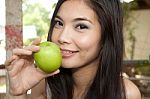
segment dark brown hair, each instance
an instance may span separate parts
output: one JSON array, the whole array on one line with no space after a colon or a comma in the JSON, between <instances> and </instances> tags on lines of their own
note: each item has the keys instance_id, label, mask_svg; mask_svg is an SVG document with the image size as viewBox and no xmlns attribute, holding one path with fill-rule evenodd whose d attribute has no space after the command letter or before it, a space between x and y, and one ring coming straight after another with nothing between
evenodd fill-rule
<instances>
[{"instance_id":1,"label":"dark brown hair","mask_svg":"<svg viewBox=\"0 0 150 99\"><path fill-rule=\"evenodd\" d=\"M99 63L100 63L95 77L86 95L84 95L86 99L125 99L125 94L123 81L122 76L122 70L123 50L123 34L122 30L123 24L123 19L121 6L119 0L85 0L88 5L94 10L97 16L98 20L101 25L101 36L100 47L101 45L99 56L100 58ZM59 74L54 77L48 77L47 80L52 93L52 99L72 99L73 91L73 82L72 75L70 69L60 68L60 74ZM51 25L48 36L48 40L51 41L51 35L53 30L54 24L54 18L55 18L60 7L66 0L59 0L57 4L51 21Z\"/></svg>"}]
</instances>

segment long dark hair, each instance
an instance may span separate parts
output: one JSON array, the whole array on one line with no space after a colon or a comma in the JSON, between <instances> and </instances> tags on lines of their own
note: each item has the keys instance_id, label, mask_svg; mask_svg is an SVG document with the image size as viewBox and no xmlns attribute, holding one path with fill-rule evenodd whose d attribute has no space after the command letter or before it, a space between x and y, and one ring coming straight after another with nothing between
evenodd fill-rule
<instances>
[{"instance_id":1,"label":"long dark hair","mask_svg":"<svg viewBox=\"0 0 150 99\"><path fill-rule=\"evenodd\" d=\"M101 38L100 45L101 47L99 56L100 58L99 63L99 67L97 71L96 75L86 95L85 94L85 99L125 99L125 93L123 80L122 75L122 65L124 44L123 43L123 34L122 30L123 24L123 19L121 5L119 0L85 0L85 1L95 12L97 14L98 20L101 25ZM47 78L48 83L51 90L52 95L52 99L72 99L73 91L73 83L72 74L70 70L71 69L60 68L60 72L58 75L50 77ZM66 0L58 0L51 22L51 25L48 36L48 40L51 41L51 35L53 30L54 24L54 18L55 18L60 7Z\"/></svg>"}]
</instances>

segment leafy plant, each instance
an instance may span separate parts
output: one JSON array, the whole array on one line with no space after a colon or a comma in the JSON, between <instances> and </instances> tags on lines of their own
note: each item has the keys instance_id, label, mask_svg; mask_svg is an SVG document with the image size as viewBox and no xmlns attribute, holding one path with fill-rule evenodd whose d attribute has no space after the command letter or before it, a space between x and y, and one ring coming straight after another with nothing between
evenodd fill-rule
<instances>
[{"instance_id":1,"label":"leafy plant","mask_svg":"<svg viewBox=\"0 0 150 99\"><path fill-rule=\"evenodd\" d=\"M124 33L124 37L126 41L129 41L130 45L130 46L127 50L130 54L130 59L133 59L134 57L134 52L136 40L136 38L134 34L134 29L135 31L136 27L131 26L131 22L136 21L136 18L132 16L132 10L138 8L138 4L137 4L136 0L135 1L128 3L124 2L122 3L123 9L124 21L123 19L124 23L124 31L127 33Z\"/></svg>"},{"instance_id":2,"label":"leafy plant","mask_svg":"<svg viewBox=\"0 0 150 99\"><path fill-rule=\"evenodd\" d=\"M23 25L35 25L36 27L38 37L39 36L43 35L43 34L47 33L49 26L50 19L49 18L49 13L42 5L38 3L32 4L24 3L23 16Z\"/></svg>"}]
</instances>

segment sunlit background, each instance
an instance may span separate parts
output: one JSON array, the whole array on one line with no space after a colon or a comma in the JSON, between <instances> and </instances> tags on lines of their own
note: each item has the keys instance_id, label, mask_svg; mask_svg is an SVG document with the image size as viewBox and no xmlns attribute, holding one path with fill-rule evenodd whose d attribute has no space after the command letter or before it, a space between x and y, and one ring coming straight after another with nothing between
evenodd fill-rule
<instances>
[{"instance_id":1,"label":"sunlit background","mask_svg":"<svg viewBox=\"0 0 150 99\"><path fill-rule=\"evenodd\" d=\"M124 59L131 60L150 60L150 0L119 0L122 2L124 10L124 29L125 49L125 55ZM44 40L46 40L48 30L50 25L49 25L57 0L22 0L23 2L22 6L23 14L23 45L26 46L30 44L34 38L38 37L40 36L44 42ZM142 99L150 99L150 66L148 65L142 65L138 67L138 66L126 68L125 72L127 77L128 77L136 83L139 88L141 92L143 97ZM5 11L5 0L0 0L0 14L1 12L0 19L0 65L3 65L6 58L5 43L5 20L6 22L5 16L6 18ZM5 70L0 68L0 99L4 99L2 98L1 97L1 93L6 93L5 74ZM142 2L145 1L145 4Z\"/></svg>"},{"instance_id":2,"label":"sunlit background","mask_svg":"<svg viewBox=\"0 0 150 99\"><path fill-rule=\"evenodd\" d=\"M6 21L5 16L5 0L0 0L0 14L1 12L0 19L0 64L3 64L6 58L5 45L5 21ZM43 0L25 0L23 1L27 1L27 2L29 5L40 4L41 7L45 8L49 14L48 15L48 19L50 19L52 15L54 9L53 8L54 3L58 2L56 1L58 0L44 0L44 3ZM37 33L36 26L33 24L27 24L29 25L24 25L23 28L23 36L26 43L27 41L27 39L31 39L36 37L38 36ZM26 8L26 6L24 6L23 9L24 11ZM48 31L48 27L47 27L45 31Z\"/></svg>"}]
</instances>

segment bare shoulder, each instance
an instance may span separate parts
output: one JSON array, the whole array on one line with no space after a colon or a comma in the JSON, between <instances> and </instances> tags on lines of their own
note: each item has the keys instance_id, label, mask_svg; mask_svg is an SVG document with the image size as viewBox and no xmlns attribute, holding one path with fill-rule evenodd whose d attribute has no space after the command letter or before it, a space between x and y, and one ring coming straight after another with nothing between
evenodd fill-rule
<instances>
[{"instance_id":1,"label":"bare shoulder","mask_svg":"<svg viewBox=\"0 0 150 99\"><path fill-rule=\"evenodd\" d=\"M126 93L126 98L129 99L141 99L141 94L138 88L133 82L126 78L124 78L125 89Z\"/></svg>"}]
</instances>

